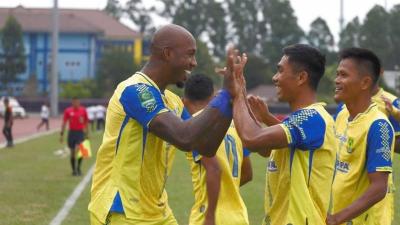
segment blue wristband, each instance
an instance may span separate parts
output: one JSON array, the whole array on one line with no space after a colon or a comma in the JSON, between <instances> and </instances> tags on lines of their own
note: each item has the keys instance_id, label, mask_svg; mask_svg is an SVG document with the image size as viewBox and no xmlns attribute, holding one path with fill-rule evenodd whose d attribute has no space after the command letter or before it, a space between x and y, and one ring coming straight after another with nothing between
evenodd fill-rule
<instances>
[{"instance_id":1,"label":"blue wristband","mask_svg":"<svg viewBox=\"0 0 400 225\"><path fill-rule=\"evenodd\" d=\"M218 93L218 95L212 99L209 106L217 109L225 116L229 118L232 118L232 114L231 96L229 92L227 90L223 89Z\"/></svg>"}]
</instances>

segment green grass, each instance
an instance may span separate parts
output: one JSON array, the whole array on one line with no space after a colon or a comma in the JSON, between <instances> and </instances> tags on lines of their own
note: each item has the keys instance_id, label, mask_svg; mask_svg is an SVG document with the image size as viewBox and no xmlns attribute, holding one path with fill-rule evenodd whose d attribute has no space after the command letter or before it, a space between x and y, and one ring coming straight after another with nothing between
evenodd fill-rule
<instances>
[{"instance_id":1,"label":"green grass","mask_svg":"<svg viewBox=\"0 0 400 225\"><path fill-rule=\"evenodd\" d=\"M0 149L0 223L7 225L47 225L62 206L75 187L82 178L72 177L68 158L61 158L53 154L54 150L61 148L57 135L51 135L20 144L12 149ZM183 153L177 152L172 173L169 179L167 187L170 205L180 225L187 224L188 218L193 200L191 179L188 164ZM249 214L250 224L261 224L264 212L263 207L266 160L255 154L251 156L253 167L253 181L243 187L242 192ZM62 225L89 225L89 219L87 208L89 200L90 184L85 190ZM96 150L101 140L101 133L92 135L92 149ZM395 155L394 169L398 174L400 170L400 155ZM87 171L94 161L94 157L85 161L83 165L83 171ZM400 190L400 176L395 176L396 187ZM400 207L399 195L396 195L396 210L399 211ZM400 221L400 213L396 213L395 221Z\"/></svg>"}]
</instances>

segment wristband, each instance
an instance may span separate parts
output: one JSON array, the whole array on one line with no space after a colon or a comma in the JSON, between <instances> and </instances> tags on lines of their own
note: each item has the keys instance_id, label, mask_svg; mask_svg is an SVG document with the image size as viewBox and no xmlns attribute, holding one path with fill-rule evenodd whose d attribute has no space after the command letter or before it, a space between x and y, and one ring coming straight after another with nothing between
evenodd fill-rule
<instances>
[{"instance_id":1,"label":"wristband","mask_svg":"<svg viewBox=\"0 0 400 225\"><path fill-rule=\"evenodd\" d=\"M209 107L215 108L221 112L224 116L228 118L232 118L232 114L231 96L229 92L227 90L223 89L218 93L218 95L212 99L209 105L211 106Z\"/></svg>"}]
</instances>

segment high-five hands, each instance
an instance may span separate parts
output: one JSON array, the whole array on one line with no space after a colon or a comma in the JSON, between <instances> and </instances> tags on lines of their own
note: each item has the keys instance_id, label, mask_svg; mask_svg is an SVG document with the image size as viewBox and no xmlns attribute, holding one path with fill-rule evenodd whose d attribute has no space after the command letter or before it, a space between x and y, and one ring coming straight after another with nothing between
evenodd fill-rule
<instances>
[{"instance_id":1,"label":"high-five hands","mask_svg":"<svg viewBox=\"0 0 400 225\"><path fill-rule=\"evenodd\" d=\"M217 72L224 75L224 80L223 85L224 89L228 90L233 99L241 94L245 94L246 90L246 83L244 78L243 71L245 65L247 61L247 56L244 52L240 57L239 55L239 51L232 46L227 51L226 67Z\"/></svg>"}]
</instances>

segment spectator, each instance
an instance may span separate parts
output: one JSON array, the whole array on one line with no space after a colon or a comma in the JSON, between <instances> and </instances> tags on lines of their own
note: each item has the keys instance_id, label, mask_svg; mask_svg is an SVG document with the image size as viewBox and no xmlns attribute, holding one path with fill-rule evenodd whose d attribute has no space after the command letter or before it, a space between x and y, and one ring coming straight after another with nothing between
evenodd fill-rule
<instances>
[{"instance_id":1,"label":"spectator","mask_svg":"<svg viewBox=\"0 0 400 225\"><path fill-rule=\"evenodd\" d=\"M7 147L12 147L13 145L12 129L13 121L12 109L10 105L9 104L9 100L10 99L6 98L4 100L5 109L4 118L4 122L3 133L7 141Z\"/></svg>"},{"instance_id":2,"label":"spectator","mask_svg":"<svg viewBox=\"0 0 400 225\"><path fill-rule=\"evenodd\" d=\"M95 106L95 114L97 126L97 130L101 130L104 129L105 119L106 108L102 105L99 105Z\"/></svg>"},{"instance_id":3,"label":"spectator","mask_svg":"<svg viewBox=\"0 0 400 225\"><path fill-rule=\"evenodd\" d=\"M96 111L96 106L89 106L88 108L87 106L87 111L89 124L91 131L94 131L95 129L95 123L96 115L95 117Z\"/></svg>"},{"instance_id":4,"label":"spectator","mask_svg":"<svg viewBox=\"0 0 400 225\"><path fill-rule=\"evenodd\" d=\"M87 125L88 121L88 117L87 112L85 107L80 106L80 101L76 98L72 98L72 106L65 109L63 119L61 131L60 136L60 142L63 143L63 136L66 124L69 123L68 140L68 146L70 150L71 154L70 160L72 169L72 176L78 176L82 175L81 166L82 158L79 157L77 167L76 164L76 152L79 145L84 139L84 131L88 132Z\"/></svg>"},{"instance_id":5,"label":"spectator","mask_svg":"<svg viewBox=\"0 0 400 225\"><path fill-rule=\"evenodd\" d=\"M42 105L41 110L41 114L40 112L41 120L41 121L37 127L37 131L38 130L44 125L46 126L46 130L49 130L49 108L47 103L46 102Z\"/></svg>"}]
</instances>

